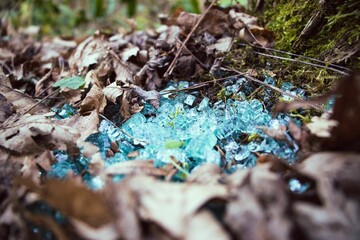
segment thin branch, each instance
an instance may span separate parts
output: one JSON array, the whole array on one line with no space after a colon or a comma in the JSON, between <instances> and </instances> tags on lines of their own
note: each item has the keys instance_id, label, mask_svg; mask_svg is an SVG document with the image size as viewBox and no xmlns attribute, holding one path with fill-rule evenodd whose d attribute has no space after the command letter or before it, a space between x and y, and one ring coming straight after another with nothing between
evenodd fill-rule
<instances>
[{"instance_id":1,"label":"thin branch","mask_svg":"<svg viewBox=\"0 0 360 240\"><path fill-rule=\"evenodd\" d=\"M27 113L37 106L50 97L58 93L59 93L60 89L58 89L56 90L50 94L40 100L36 103L34 104L28 109L24 112L21 114L23 115ZM45 105L47 107L44 103L43 105Z\"/></svg>"},{"instance_id":2,"label":"thin branch","mask_svg":"<svg viewBox=\"0 0 360 240\"><path fill-rule=\"evenodd\" d=\"M254 52L256 53L263 56L285 60L295 62L297 62L312 66L317 67L323 68L334 71L340 74L344 75L348 75L348 73L342 71L331 67L329 67L322 65L308 62L296 59L289 58L277 56L263 53L258 52Z\"/></svg>"},{"instance_id":3,"label":"thin branch","mask_svg":"<svg viewBox=\"0 0 360 240\"><path fill-rule=\"evenodd\" d=\"M119 130L120 132L136 141L141 142L145 144L148 144L148 142L144 140L136 138L123 130L120 128L114 123L102 114L99 113L99 116L106 120L113 126Z\"/></svg>"},{"instance_id":4,"label":"thin branch","mask_svg":"<svg viewBox=\"0 0 360 240\"><path fill-rule=\"evenodd\" d=\"M221 78L216 79L207 81L197 84L194 85L186 88L178 89L169 90L165 90L160 93L161 95L165 95L169 93L173 93L183 91L193 90L207 86L211 83L214 83L226 80L230 79L229 78L241 76L243 74L236 74L227 77Z\"/></svg>"},{"instance_id":5,"label":"thin branch","mask_svg":"<svg viewBox=\"0 0 360 240\"><path fill-rule=\"evenodd\" d=\"M305 101L305 100L297 96L284 91L277 87L271 85L262 81L247 74L234 69L224 67L220 69L224 70L234 72L242 75L248 79L259 84L267 87L282 94L297 100L298 101L306 102ZM309 104L309 106L321 111L323 111L325 110L321 107L317 105L313 104Z\"/></svg>"},{"instance_id":6,"label":"thin branch","mask_svg":"<svg viewBox=\"0 0 360 240\"><path fill-rule=\"evenodd\" d=\"M180 55L184 47L190 39L192 35L199 26L202 21L209 11L217 1L218 0L213 0L211 4L209 6L204 13L197 22L179 49L173 60L169 66L167 70L164 75L165 78L169 76L172 72L176 62Z\"/></svg>"},{"instance_id":7,"label":"thin branch","mask_svg":"<svg viewBox=\"0 0 360 240\"><path fill-rule=\"evenodd\" d=\"M302 55L297 54L289 52L276 49L264 47L259 46L249 43L247 44L239 43L239 45L244 46L250 45L249 46L257 48L271 51L276 52L282 53L285 54L292 56L298 57L306 59L323 64L324 66L328 66L341 69L348 71L351 71L351 69L335 64L329 63L331 64L328 64L325 62L318 59L309 57Z\"/></svg>"},{"instance_id":8,"label":"thin branch","mask_svg":"<svg viewBox=\"0 0 360 240\"><path fill-rule=\"evenodd\" d=\"M177 38L174 38L189 52L195 59L203 68L207 69L207 68L204 63L203 63L189 50L183 43L182 41L181 43L181 40Z\"/></svg>"}]
</instances>

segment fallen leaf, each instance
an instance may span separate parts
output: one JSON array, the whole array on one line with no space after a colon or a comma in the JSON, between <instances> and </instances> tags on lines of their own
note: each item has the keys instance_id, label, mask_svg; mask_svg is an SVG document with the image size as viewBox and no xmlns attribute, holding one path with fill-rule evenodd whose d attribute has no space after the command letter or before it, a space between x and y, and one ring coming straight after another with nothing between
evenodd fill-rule
<instances>
[{"instance_id":1,"label":"fallen leaf","mask_svg":"<svg viewBox=\"0 0 360 240\"><path fill-rule=\"evenodd\" d=\"M81 185L72 179L62 180L64 181L53 179L47 179L41 187L34 184L31 179L22 178L18 178L18 182L39 195L40 199L59 211L67 217L71 217L87 224L91 227L98 228L106 224L111 222L113 218L107 202L103 195L98 192L93 192L83 185Z\"/></svg>"},{"instance_id":2,"label":"fallen leaf","mask_svg":"<svg viewBox=\"0 0 360 240\"><path fill-rule=\"evenodd\" d=\"M146 101L148 101L155 109L159 108L160 104L160 95L158 91L154 90L150 91L146 91L139 87L135 85L131 85L132 90L140 97Z\"/></svg>"},{"instance_id":3,"label":"fallen leaf","mask_svg":"<svg viewBox=\"0 0 360 240\"><path fill-rule=\"evenodd\" d=\"M105 96L102 89L96 85L93 85L81 103L79 113L82 115L87 115L91 113L91 112L95 110L96 112L101 113L103 112L106 105L107 104Z\"/></svg>"},{"instance_id":4,"label":"fallen leaf","mask_svg":"<svg viewBox=\"0 0 360 240\"><path fill-rule=\"evenodd\" d=\"M165 176L169 173L163 169L154 167L154 161L152 160L128 160L130 161L121 162L113 164L105 169L105 173L109 175L113 175L122 174L126 175L133 174L141 174L139 173L155 176Z\"/></svg>"},{"instance_id":5,"label":"fallen leaf","mask_svg":"<svg viewBox=\"0 0 360 240\"><path fill-rule=\"evenodd\" d=\"M111 101L113 103L117 103L119 97L121 97L123 95L124 91L121 87L117 85L117 82L114 82L104 88L103 90L105 97L106 95L107 100Z\"/></svg>"},{"instance_id":6,"label":"fallen leaf","mask_svg":"<svg viewBox=\"0 0 360 240\"><path fill-rule=\"evenodd\" d=\"M139 214L144 221L154 222L164 229L174 238L182 238L186 232L186 228L188 224L188 219L192 216L205 204L215 198L224 199L227 197L227 191L225 187L220 185L213 185L210 189L205 185L183 183L183 184L170 183L158 181L150 177L142 176L136 176L131 178L126 179L122 183L127 185L135 194L139 202Z\"/></svg>"},{"instance_id":7,"label":"fallen leaf","mask_svg":"<svg viewBox=\"0 0 360 240\"><path fill-rule=\"evenodd\" d=\"M58 148L62 146L71 152L76 148L75 143L78 136L80 136L79 132L71 127L59 125L41 115L33 115L27 114L22 116L21 116L19 120L10 124L9 122L0 131L0 145L5 148L20 153L40 153L47 149Z\"/></svg>"}]
</instances>

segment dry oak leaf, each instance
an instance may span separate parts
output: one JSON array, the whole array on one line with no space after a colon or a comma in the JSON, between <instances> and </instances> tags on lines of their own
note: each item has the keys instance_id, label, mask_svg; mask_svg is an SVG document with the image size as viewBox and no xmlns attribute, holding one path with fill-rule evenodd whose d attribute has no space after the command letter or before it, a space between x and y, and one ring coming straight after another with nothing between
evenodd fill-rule
<instances>
[{"instance_id":1,"label":"dry oak leaf","mask_svg":"<svg viewBox=\"0 0 360 240\"><path fill-rule=\"evenodd\" d=\"M18 178L18 183L25 186L30 190L39 195L39 198L57 210L58 210L67 217L80 221L94 228L99 228L113 221L112 212L108 205L108 203L102 193L98 192L94 192L90 190L75 179L60 180L54 179L47 179L42 186L37 186L31 179L25 178Z\"/></svg>"},{"instance_id":2,"label":"dry oak leaf","mask_svg":"<svg viewBox=\"0 0 360 240\"><path fill-rule=\"evenodd\" d=\"M212 185L211 189L210 186L191 183L171 183L159 181L151 177L143 176L135 176L124 180L122 183L128 186L135 194L139 202L139 213L142 219L146 221L150 221L155 223L168 232L172 236L179 239L184 238L188 224L188 219L192 217L200 208L213 199L226 199L228 195L226 187L221 185Z\"/></svg>"},{"instance_id":3,"label":"dry oak leaf","mask_svg":"<svg viewBox=\"0 0 360 240\"><path fill-rule=\"evenodd\" d=\"M107 103L105 96L102 89L98 86L94 84L81 103L79 113L82 115L86 115L90 114L94 110L99 113L102 113Z\"/></svg>"},{"instance_id":4,"label":"dry oak leaf","mask_svg":"<svg viewBox=\"0 0 360 240\"><path fill-rule=\"evenodd\" d=\"M359 224L360 220L360 177L359 173L360 169L360 154L341 152L321 152L312 155L303 161L297 168L301 172L310 176L316 180L316 185L317 191L321 200L321 205L317 205L305 202L297 202L294 206L295 219L302 231L305 233L306 239L317 239L321 240L332 239L336 240L347 239L358 239L360 228Z\"/></svg>"},{"instance_id":5,"label":"dry oak leaf","mask_svg":"<svg viewBox=\"0 0 360 240\"><path fill-rule=\"evenodd\" d=\"M286 189L286 185L283 182L280 174L274 173L271 169L274 163L268 162L257 166L254 168L242 171L238 171L228 177L229 188L231 196L230 201L227 206L225 217L225 222L235 234L237 239L241 239L286 240L290 238L292 224L286 213L289 205Z\"/></svg>"},{"instance_id":6,"label":"dry oak leaf","mask_svg":"<svg viewBox=\"0 0 360 240\"><path fill-rule=\"evenodd\" d=\"M0 146L19 153L40 153L47 149L51 149L56 146L57 148L64 147L69 151L76 149L75 143L80 134L76 129L66 126L57 125L56 122L48 119L41 115L33 115L27 114L22 116L21 116L19 120L11 123L7 121L7 125L0 129Z\"/></svg>"}]
</instances>

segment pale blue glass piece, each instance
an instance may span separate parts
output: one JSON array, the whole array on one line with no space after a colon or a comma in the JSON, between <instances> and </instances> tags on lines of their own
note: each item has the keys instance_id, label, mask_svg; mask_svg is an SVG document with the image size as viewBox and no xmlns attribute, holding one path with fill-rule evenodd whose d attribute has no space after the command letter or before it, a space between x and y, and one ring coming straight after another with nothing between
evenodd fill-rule
<instances>
[{"instance_id":1,"label":"pale blue glass piece","mask_svg":"<svg viewBox=\"0 0 360 240\"><path fill-rule=\"evenodd\" d=\"M211 150L207 152L206 151L205 158L205 162L207 163L211 163L215 164L219 166L221 165L221 157L219 152L213 149Z\"/></svg>"},{"instance_id":2,"label":"pale blue glass piece","mask_svg":"<svg viewBox=\"0 0 360 240\"><path fill-rule=\"evenodd\" d=\"M99 132L106 134L107 134L111 141L116 141L121 140L124 136L124 135L121 131L108 121L106 120L102 120L99 125L99 129L98 127Z\"/></svg>"},{"instance_id":3,"label":"pale blue glass piece","mask_svg":"<svg viewBox=\"0 0 360 240\"><path fill-rule=\"evenodd\" d=\"M246 147L241 147L240 151L238 151L238 153L234 155L234 159L237 161L243 161L248 158L250 157L251 153Z\"/></svg>"},{"instance_id":4,"label":"pale blue glass piece","mask_svg":"<svg viewBox=\"0 0 360 240\"><path fill-rule=\"evenodd\" d=\"M144 107L141 111L142 114L145 115L152 115L156 113L156 109L150 104L146 102L144 105Z\"/></svg>"},{"instance_id":5,"label":"pale blue glass piece","mask_svg":"<svg viewBox=\"0 0 360 240\"><path fill-rule=\"evenodd\" d=\"M170 98L170 97L173 93L172 94L171 90L175 90L177 89L173 86L170 86L164 89L165 90L160 91L160 95L164 98L168 98L166 99Z\"/></svg>"},{"instance_id":6,"label":"pale blue glass piece","mask_svg":"<svg viewBox=\"0 0 360 240\"><path fill-rule=\"evenodd\" d=\"M336 100L335 96L331 96L328 100L326 104L325 103L325 107L326 111L330 111L333 107L335 104L335 98Z\"/></svg>"},{"instance_id":7,"label":"pale blue glass piece","mask_svg":"<svg viewBox=\"0 0 360 240\"><path fill-rule=\"evenodd\" d=\"M197 161L203 162L206 158L206 154L209 150L210 152L216 144L217 142L217 137L213 134L207 134L209 135L205 135L199 136L190 140L185 149L185 151L188 156L188 157L192 158Z\"/></svg>"},{"instance_id":8,"label":"pale blue glass piece","mask_svg":"<svg viewBox=\"0 0 360 240\"><path fill-rule=\"evenodd\" d=\"M146 118L143 114L139 113L136 113L121 126L121 129L126 132L126 133L131 135L133 134L133 130L137 128L139 126L145 123L146 122Z\"/></svg>"},{"instance_id":9,"label":"pale blue glass piece","mask_svg":"<svg viewBox=\"0 0 360 240\"><path fill-rule=\"evenodd\" d=\"M185 89L189 87L189 82L185 81L179 81L178 84L178 89Z\"/></svg>"},{"instance_id":10,"label":"pale blue glass piece","mask_svg":"<svg viewBox=\"0 0 360 240\"><path fill-rule=\"evenodd\" d=\"M282 90L286 91L290 91L293 87L293 85L291 83L287 82L282 82L281 87Z\"/></svg>"},{"instance_id":11,"label":"pale blue glass piece","mask_svg":"<svg viewBox=\"0 0 360 240\"><path fill-rule=\"evenodd\" d=\"M130 152L134 151L135 149L135 147L128 141L119 141L118 144L119 152L122 153L126 155Z\"/></svg>"},{"instance_id":12,"label":"pale blue glass piece","mask_svg":"<svg viewBox=\"0 0 360 240\"><path fill-rule=\"evenodd\" d=\"M260 100L255 99L251 101L250 104L251 109L256 113L264 111L263 110L263 106L262 102L258 101Z\"/></svg>"},{"instance_id":13,"label":"pale blue glass piece","mask_svg":"<svg viewBox=\"0 0 360 240\"><path fill-rule=\"evenodd\" d=\"M157 152L156 156L156 160L165 163L170 163L172 162L171 157L173 157L175 161L178 161L182 163L188 162L188 159L184 150L178 148L176 149L161 149Z\"/></svg>"},{"instance_id":14,"label":"pale blue glass piece","mask_svg":"<svg viewBox=\"0 0 360 240\"><path fill-rule=\"evenodd\" d=\"M291 178L288 183L290 190L291 191L297 194L301 194L306 192L310 187L310 184L308 183L301 183L298 179L294 178Z\"/></svg>"},{"instance_id":15,"label":"pale blue glass piece","mask_svg":"<svg viewBox=\"0 0 360 240\"><path fill-rule=\"evenodd\" d=\"M236 120L234 117L232 120L225 123L220 124L215 131L215 135L220 139L223 139L228 137L233 134L236 130L235 123L236 125Z\"/></svg>"},{"instance_id":16,"label":"pale blue glass piece","mask_svg":"<svg viewBox=\"0 0 360 240\"><path fill-rule=\"evenodd\" d=\"M197 109L198 111L202 111L209 107L209 101L210 99L206 97L204 98L203 98L199 105Z\"/></svg>"},{"instance_id":17,"label":"pale blue glass piece","mask_svg":"<svg viewBox=\"0 0 360 240\"><path fill-rule=\"evenodd\" d=\"M66 161L61 161L63 162L58 162L52 165L50 171L47 173L49 177L57 178L59 179L63 179L67 176L68 172L73 170L72 165L70 162Z\"/></svg>"},{"instance_id":18,"label":"pale blue glass piece","mask_svg":"<svg viewBox=\"0 0 360 240\"><path fill-rule=\"evenodd\" d=\"M116 152L113 157L107 158L105 162L105 166L111 166L113 164L126 161L130 160L122 153L118 152Z\"/></svg>"},{"instance_id":19,"label":"pale blue glass piece","mask_svg":"<svg viewBox=\"0 0 360 240\"><path fill-rule=\"evenodd\" d=\"M267 76L264 81L265 83L275 86L276 84L276 82L274 78Z\"/></svg>"},{"instance_id":20,"label":"pale blue glass piece","mask_svg":"<svg viewBox=\"0 0 360 240\"><path fill-rule=\"evenodd\" d=\"M184 103L190 106L192 106L194 103L196 99L196 97L192 95L188 95L184 101Z\"/></svg>"},{"instance_id":21,"label":"pale blue glass piece","mask_svg":"<svg viewBox=\"0 0 360 240\"><path fill-rule=\"evenodd\" d=\"M97 190L101 190L105 185L104 181L99 177L101 176L97 176L95 177L91 177L87 179L84 179L84 181L89 188L96 191Z\"/></svg>"},{"instance_id":22,"label":"pale blue glass piece","mask_svg":"<svg viewBox=\"0 0 360 240\"><path fill-rule=\"evenodd\" d=\"M261 126L267 126L271 120L272 119L270 115L266 113L261 113L256 115L254 120L256 125Z\"/></svg>"}]
</instances>

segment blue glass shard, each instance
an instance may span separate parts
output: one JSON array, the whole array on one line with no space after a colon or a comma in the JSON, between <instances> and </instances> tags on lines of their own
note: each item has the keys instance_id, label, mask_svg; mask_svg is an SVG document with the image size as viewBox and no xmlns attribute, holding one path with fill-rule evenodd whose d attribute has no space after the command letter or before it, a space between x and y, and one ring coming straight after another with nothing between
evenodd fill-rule
<instances>
[{"instance_id":1,"label":"blue glass shard","mask_svg":"<svg viewBox=\"0 0 360 240\"><path fill-rule=\"evenodd\" d=\"M276 82L274 78L267 76L264 81L264 82L274 86L276 85Z\"/></svg>"},{"instance_id":2,"label":"blue glass shard","mask_svg":"<svg viewBox=\"0 0 360 240\"><path fill-rule=\"evenodd\" d=\"M185 151L189 157L200 163L206 161L206 154L207 152L212 150L216 144L217 142L217 137L213 134L207 134L209 135L205 135L199 136L190 140L185 149Z\"/></svg>"},{"instance_id":3,"label":"blue glass shard","mask_svg":"<svg viewBox=\"0 0 360 240\"><path fill-rule=\"evenodd\" d=\"M262 102L258 101L260 100L255 99L250 102L250 106L255 113L262 112L263 110L263 106Z\"/></svg>"},{"instance_id":4,"label":"blue glass shard","mask_svg":"<svg viewBox=\"0 0 360 240\"><path fill-rule=\"evenodd\" d=\"M282 90L286 91L290 91L293 87L293 85L291 83L287 82L282 82L281 87Z\"/></svg>"},{"instance_id":5,"label":"blue glass shard","mask_svg":"<svg viewBox=\"0 0 360 240\"><path fill-rule=\"evenodd\" d=\"M50 171L48 172L48 176L60 179L64 179L67 175L69 172L73 170L73 167L71 163L67 161L61 161L63 162L59 162L52 165Z\"/></svg>"},{"instance_id":6,"label":"blue glass shard","mask_svg":"<svg viewBox=\"0 0 360 240\"><path fill-rule=\"evenodd\" d=\"M203 98L199 105L197 109L198 111L202 111L208 108L209 106L209 101L210 99L206 97L204 98Z\"/></svg>"},{"instance_id":7,"label":"blue glass shard","mask_svg":"<svg viewBox=\"0 0 360 240\"><path fill-rule=\"evenodd\" d=\"M189 161L186 154L184 150L178 148L176 149L161 149L157 152L156 156L156 160L165 163L171 163L171 157L173 157L175 161L178 161L182 163L185 163Z\"/></svg>"},{"instance_id":8,"label":"blue glass shard","mask_svg":"<svg viewBox=\"0 0 360 240\"><path fill-rule=\"evenodd\" d=\"M310 188L310 184L308 183L302 183L297 179L295 178L291 178L288 183L289 185L290 190L295 193L300 194L304 193Z\"/></svg>"},{"instance_id":9,"label":"blue glass shard","mask_svg":"<svg viewBox=\"0 0 360 240\"><path fill-rule=\"evenodd\" d=\"M77 113L77 109L68 104L64 104L62 108L52 108L52 110L56 112L55 119L63 119L68 118L76 114Z\"/></svg>"},{"instance_id":10,"label":"blue glass shard","mask_svg":"<svg viewBox=\"0 0 360 240\"><path fill-rule=\"evenodd\" d=\"M192 106L194 103L196 99L196 97L192 95L187 95L186 100L185 98L184 103L190 106Z\"/></svg>"},{"instance_id":11,"label":"blue glass shard","mask_svg":"<svg viewBox=\"0 0 360 240\"><path fill-rule=\"evenodd\" d=\"M146 122L146 118L143 114L139 113L137 113L135 114L121 126L121 129L127 133L128 134L132 135L134 130L135 129L139 126L145 123Z\"/></svg>"}]
</instances>

